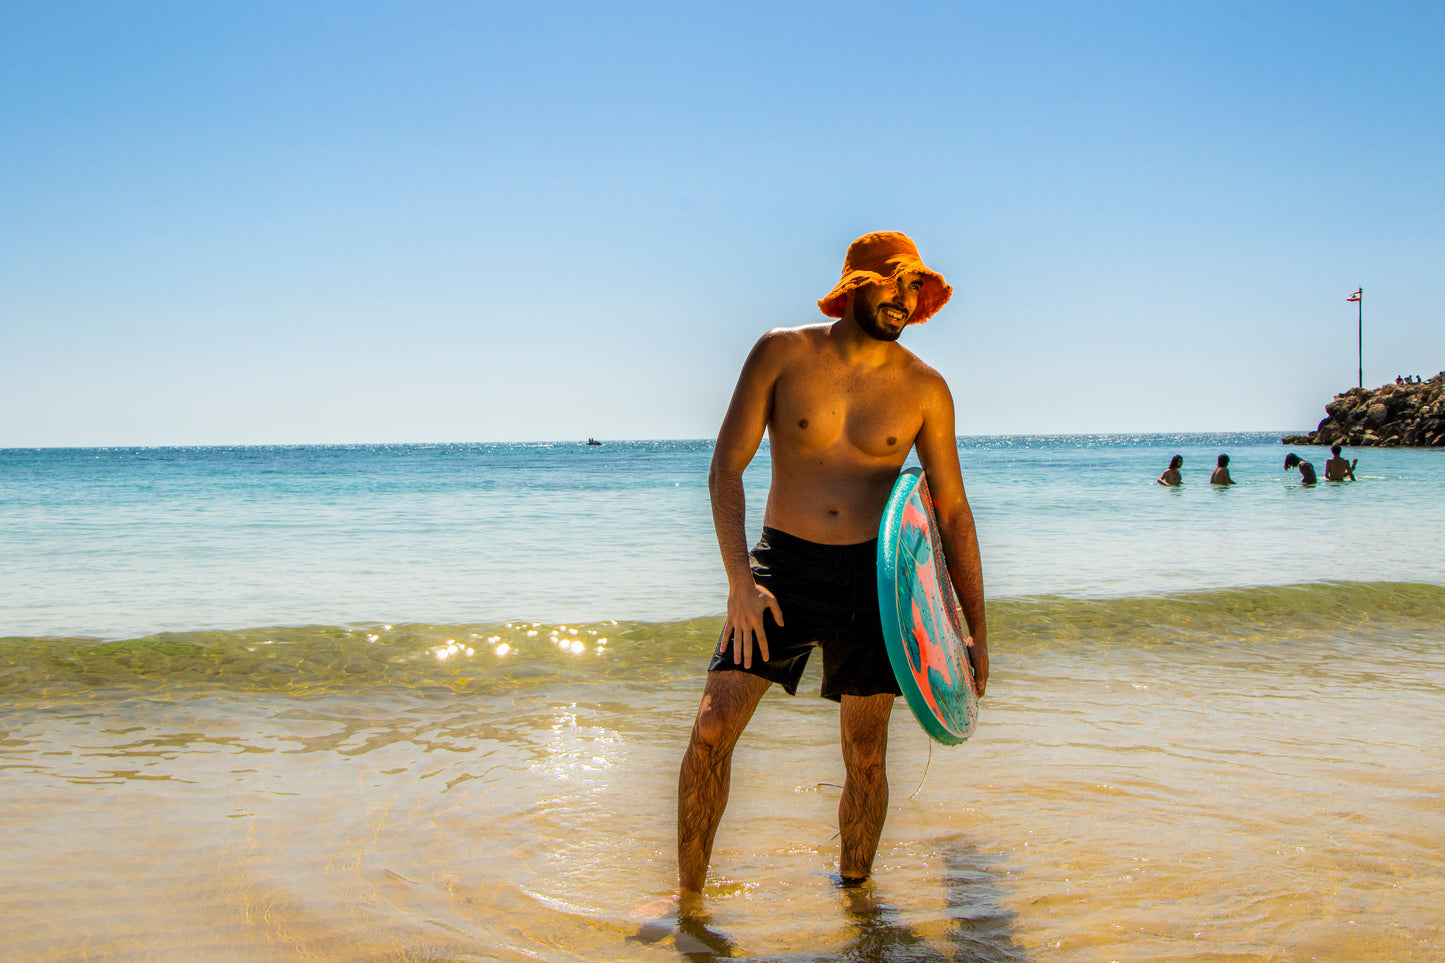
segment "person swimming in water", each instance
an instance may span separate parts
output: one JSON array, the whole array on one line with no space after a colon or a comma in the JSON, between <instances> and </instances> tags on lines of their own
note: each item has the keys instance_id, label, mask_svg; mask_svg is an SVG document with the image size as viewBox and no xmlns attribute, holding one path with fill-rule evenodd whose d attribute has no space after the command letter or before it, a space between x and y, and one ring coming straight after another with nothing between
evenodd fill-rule
<instances>
[{"instance_id":1,"label":"person swimming in water","mask_svg":"<svg viewBox=\"0 0 1445 963\"><path fill-rule=\"evenodd\" d=\"M1295 452L1290 452L1286 457L1284 464L1285 471L1298 467L1301 475L1301 483L1305 485L1313 485L1317 483L1317 474L1311 462L1301 459Z\"/></svg>"},{"instance_id":2,"label":"person swimming in water","mask_svg":"<svg viewBox=\"0 0 1445 963\"><path fill-rule=\"evenodd\" d=\"M1230 460L1228 454L1219 454L1217 461L1217 465L1211 474L1210 483L1214 485L1226 486L1236 484L1232 479L1229 471L1228 466Z\"/></svg>"},{"instance_id":3,"label":"person swimming in water","mask_svg":"<svg viewBox=\"0 0 1445 963\"><path fill-rule=\"evenodd\" d=\"M1157 479L1158 484L1166 486L1178 486L1182 484L1180 469L1183 463L1183 457L1175 454L1171 459L1167 468Z\"/></svg>"}]
</instances>

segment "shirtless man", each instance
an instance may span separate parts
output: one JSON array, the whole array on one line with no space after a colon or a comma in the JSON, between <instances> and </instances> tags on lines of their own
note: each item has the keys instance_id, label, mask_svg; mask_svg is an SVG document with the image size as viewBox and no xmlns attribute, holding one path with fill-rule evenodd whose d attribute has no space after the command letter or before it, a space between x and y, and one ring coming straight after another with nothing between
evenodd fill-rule
<instances>
[{"instance_id":1,"label":"shirtless man","mask_svg":"<svg viewBox=\"0 0 1445 963\"><path fill-rule=\"evenodd\" d=\"M716 831L727 801L732 750L761 698L774 681L793 695L812 646L823 650L823 697L838 701L845 782L839 807L841 878L846 885L863 881L871 870L889 802L885 758L889 717L898 688L884 646L876 592L876 534L889 493L909 453L915 446L933 496L952 580L971 633L970 657L980 697L988 679L987 635L979 548L958 461L953 402L943 377L896 342L906 325L924 321L947 301L952 291L941 276L924 266L910 238L884 231L857 239L847 252L842 279L818 307L836 322L770 330L758 341L745 362L718 437L709 477L716 532L729 583L727 615L681 768L678 795L679 893L684 905L700 900ZM770 439L772 477L763 520L763 535L750 556L745 533L743 475L766 432Z\"/></svg>"},{"instance_id":2,"label":"shirtless man","mask_svg":"<svg viewBox=\"0 0 1445 963\"><path fill-rule=\"evenodd\" d=\"M1230 460L1228 454L1219 454L1217 461L1217 465L1211 475L1210 484L1215 485L1229 486L1235 484L1229 472L1228 465Z\"/></svg>"},{"instance_id":3,"label":"shirtless man","mask_svg":"<svg viewBox=\"0 0 1445 963\"><path fill-rule=\"evenodd\" d=\"M1165 486L1178 486L1182 484L1181 470L1183 462L1182 456L1174 455L1171 459L1167 467L1157 480L1157 484Z\"/></svg>"},{"instance_id":4,"label":"shirtless man","mask_svg":"<svg viewBox=\"0 0 1445 963\"><path fill-rule=\"evenodd\" d=\"M1342 445L1336 444L1331 447L1331 458L1325 462L1325 477L1327 481L1340 482L1346 480L1355 480L1354 469L1358 463L1358 459L1347 461L1342 457Z\"/></svg>"}]
</instances>

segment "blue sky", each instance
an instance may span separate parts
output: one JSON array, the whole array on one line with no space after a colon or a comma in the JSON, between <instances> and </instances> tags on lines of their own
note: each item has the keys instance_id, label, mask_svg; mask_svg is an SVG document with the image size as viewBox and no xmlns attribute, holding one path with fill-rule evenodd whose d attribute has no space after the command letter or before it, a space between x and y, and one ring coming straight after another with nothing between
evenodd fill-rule
<instances>
[{"instance_id":1,"label":"blue sky","mask_svg":"<svg viewBox=\"0 0 1445 963\"><path fill-rule=\"evenodd\" d=\"M1355 384L1355 307L1344 298L1364 286L1366 384L1445 369L1445 5L1434 3L669 4L303 3L0 3L0 446L374 442L713 436L742 359L763 329L821 320L814 303L835 282L847 242L870 229L906 230L956 289L949 307L903 340L950 380L963 434L1311 428L1332 393Z\"/></svg>"}]
</instances>

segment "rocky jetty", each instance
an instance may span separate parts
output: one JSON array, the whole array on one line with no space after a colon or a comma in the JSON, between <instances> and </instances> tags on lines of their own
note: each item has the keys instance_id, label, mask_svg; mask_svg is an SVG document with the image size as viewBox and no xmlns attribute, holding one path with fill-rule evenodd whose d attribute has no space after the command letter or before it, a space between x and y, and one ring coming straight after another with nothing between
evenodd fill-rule
<instances>
[{"instance_id":1,"label":"rocky jetty","mask_svg":"<svg viewBox=\"0 0 1445 963\"><path fill-rule=\"evenodd\" d=\"M1429 379L1414 383L1391 383L1376 389L1353 388L1336 396L1325 408L1327 415L1312 433L1283 437L1282 443L1288 445L1334 445L1396 447L1445 447L1445 371Z\"/></svg>"}]
</instances>

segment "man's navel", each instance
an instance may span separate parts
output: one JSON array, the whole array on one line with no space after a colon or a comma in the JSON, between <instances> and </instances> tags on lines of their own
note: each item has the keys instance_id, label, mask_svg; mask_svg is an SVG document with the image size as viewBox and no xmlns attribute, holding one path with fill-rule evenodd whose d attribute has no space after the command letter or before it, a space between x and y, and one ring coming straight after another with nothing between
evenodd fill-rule
<instances>
[{"instance_id":1,"label":"man's navel","mask_svg":"<svg viewBox=\"0 0 1445 963\"><path fill-rule=\"evenodd\" d=\"M799 420L798 424L801 429L805 429L808 428L809 424L808 420L805 418Z\"/></svg>"}]
</instances>

